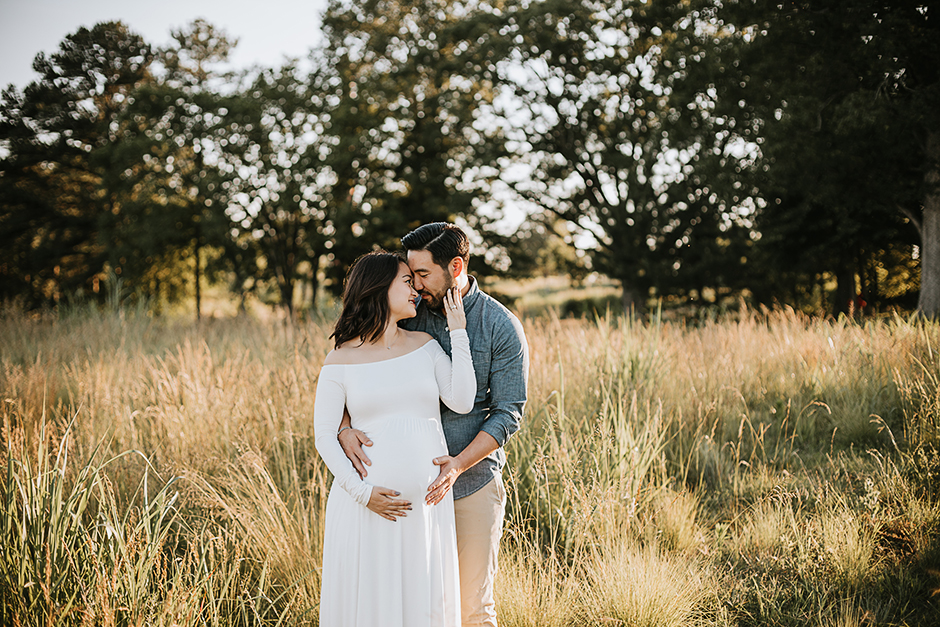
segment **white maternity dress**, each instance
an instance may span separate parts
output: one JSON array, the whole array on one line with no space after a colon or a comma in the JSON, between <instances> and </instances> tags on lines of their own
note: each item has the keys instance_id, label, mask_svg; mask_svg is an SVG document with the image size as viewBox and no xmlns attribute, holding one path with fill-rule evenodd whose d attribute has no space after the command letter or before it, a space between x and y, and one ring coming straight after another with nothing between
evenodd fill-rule
<instances>
[{"instance_id":1,"label":"white maternity dress","mask_svg":"<svg viewBox=\"0 0 940 627\"><path fill-rule=\"evenodd\" d=\"M451 492L436 507L425 504L428 486L437 478L440 469L431 460L448 453L440 421L440 399L456 412L465 413L472 409L476 385L466 330L452 330L453 364L435 339L405 355L382 361L358 364L328 364L322 368L318 382L314 410L316 448L334 477L326 508L319 624L323 627L460 627L459 581L453 503ZM374 444L365 449L372 463L364 482L344 454L336 436L345 405L349 410L352 426L365 432ZM413 505L407 516L391 522L366 508L373 485L399 491Z\"/></svg>"}]
</instances>

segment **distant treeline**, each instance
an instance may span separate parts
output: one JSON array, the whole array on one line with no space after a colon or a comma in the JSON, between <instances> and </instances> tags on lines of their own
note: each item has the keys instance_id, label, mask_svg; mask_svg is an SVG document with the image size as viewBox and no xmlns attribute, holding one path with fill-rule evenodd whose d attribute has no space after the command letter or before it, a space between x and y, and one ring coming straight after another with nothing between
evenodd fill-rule
<instances>
[{"instance_id":1,"label":"distant treeline","mask_svg":"<svg viewBox=\"0 0 940 627\"><path fill-rule=\"evenodd\" d=\"M322 39L306 58L279 67L221 71L235 42L201 19L173 34L170 46L156 48L118 22L80 29L33 62L38 78L23 89L10 85L0 97L0 298L31 308L49 307L71 298L105 299L105 278L118 277L125 290L158 306L194 295L198 312L203 284L224 282L238 299L251 295L290 309L312 307L320 290L338 291L347 265L374 245L396 250L399 236L425 221L460 220L480 236L471 270L484 274L603 273L622 282L624 305L642 308L655 298L785 304L830 313L895 306L940 315L940 15L925 2L841 0L835 2L507 0L503 2L331 1L323 16ZM507 235L501 215L528 214L522 226Z\"/></svg>"}]
</instances>

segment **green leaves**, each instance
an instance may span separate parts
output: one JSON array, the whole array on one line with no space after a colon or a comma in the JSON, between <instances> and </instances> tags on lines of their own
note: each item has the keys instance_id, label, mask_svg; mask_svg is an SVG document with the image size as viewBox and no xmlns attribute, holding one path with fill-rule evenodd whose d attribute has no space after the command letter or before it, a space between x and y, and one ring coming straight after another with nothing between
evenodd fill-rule
<instances>
[{"instance_id":1,"label":"green leaves","mask_svg":"<svg viewBox=\"0 0 940 627\"><path fill-rule=\"evenodd\" d=\"M355 200L357 239L396 249L400 236L424 222L452 219L473 213L473 201L483 196L492 174L484 170L500 152L503 140L498 129L482 122L491 105L495 60L487 38L477 26L481 16L481 7L456 3L375 1L362 4L332 3L323 18L328 44L327 52L335 61L339 76L338 104L333 110L331 130L348 150L337 154L334 169Z\"/></svg>"},{"instance_id":2,"label":"green leaves","mask_svg":"<svg viewBox=\"0 0 940 627\"><path fill-rule=\"evenodd\" d=\"M504 111L507 118L516 120L513 131L521 146L515 158L532 169L532 176L513 185L519 196L569 222L595 243L592 253L595 268L622 281L627 300L646 299L653 289L675 293L704 285L689 273L698 271L716 278L715 265L703 265L722 256L706 254L739 227L727 202L716 194L713 179L705 180L706 168L717 159L734 161L723 149L722 120L710 116L714 91L696 80L712 62L702 51L702 39L711 27L697 8L700 3L659 3L625 2L608 5L557 0L548 2L514 4L505 24L515 42L514 57L518 62L503 67L504 83L517 108Z\"/></svg>"},{"instance_id":3,"label":"green leaves","mask_svg":"<svg viewBox=\"0 0 940 627\"><path fill-rule=\"evenodd\" d=\"M0 104L0 144L6 153L0 161L0 202L5 208L0 223L0 296L25 296L28 305L52 303L79 290L93 291L104 252L98 242L99 219L112 208L99 188L111 165L100 155L114 140L113 123L135 88L146 79L153 56L149 45L120 23L102 23L89 30L83 28L63 40L58 51L50 56L38 55L34 67L42 76L22 92L12 88L4 92Z\"/></svg>"},{"instance_id":4,"label":"green leaves","mask_svg":"<svg viewBox=\"0 0 940 627\"><path fill-rule=\"evenodd\" d=\"M884 267L883 252L906 247L909 260L918 236L906 213L917 211L923 199L923 135L928 129L916 117L913 92L900 86L910 78L925 76L918 68L930 50L915 3L875 3L846 0L824 9L807 2L789 2L776 6L747 2L726 3L718 13L720 19L737 27L728 37L734 44L723 53L724 80L717 82L723 114L755 129L761 157L748 178L768 204L757 216L756 226L762 235L758 245L762 263L772 269L765 287L793 303L798 292L835 276L839 286L829 303L820 303L835 311L845 311L858 288L870 302L876 299L887 305L887 292L880 288L885 273L907 272L901 266ZM902 21L910 29L905 37L897 37ZM917 290L917 283L910 283L907 291Z\"/></svg>"},{"instance_id":5,"label":"green leaves","mask_svg":"<svg viewBox=\"0 0 940 627\"><path fill-rule=\"evenodd\" d=\"M582 262L555 266L602 271L623 283L625 303L639 306L652 297L698 298L703 292L822 306L846 304L858 284L871 303L903 303L917 286L916 265L934 258L932 183L938 172L926 146L940 136L937 103L940 40L921 3L869 3L845 0L822 10L811 3L696 0L668 1L511 0L499 3L373 0L357 3L336 0L323 13L324 42L304 61L228 74L218 69L237 42L202 20L174 33L172 45L157 51L117 22L70 34L54 54L37 56L39 79L24 90L7 89L0 102L0 297L25 296L26 307L53 305L73 293L100 295L100 280L113 271L131 292L158 305L200 292L204 274L228 280L233 293L287 306L314 302L321 282L338 292L348 262L374 246L397 249L401 235L425 221L463 220L485 239L476 271L505 271L514 257L531 268L541 236L531 225L564 221L564 238L588 251ZM510 210L532 214L531 222L512 234L490 232ZM929 272L921 284L940 294L940 284ZM884 275L909 277L906 290ZM835 278L842 293L828 296Z\"/></svg>"}]
</instances>

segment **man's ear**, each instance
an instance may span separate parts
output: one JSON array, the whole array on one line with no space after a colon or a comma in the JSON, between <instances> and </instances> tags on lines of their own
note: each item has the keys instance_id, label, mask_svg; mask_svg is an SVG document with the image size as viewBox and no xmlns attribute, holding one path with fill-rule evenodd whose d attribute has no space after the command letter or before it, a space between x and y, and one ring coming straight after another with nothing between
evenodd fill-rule
<instances>
[{"instance_id":1,"label":"man's ear","mask_svg":"<svg viewBox=\"0 0 940 627\"><path fill-rule=\"evenodd\" d=\"M464 269L464 265L462 257L454 257L451 261L449 265L449 270L452 278L456 278Z\"/></svg>"}]
</instances>

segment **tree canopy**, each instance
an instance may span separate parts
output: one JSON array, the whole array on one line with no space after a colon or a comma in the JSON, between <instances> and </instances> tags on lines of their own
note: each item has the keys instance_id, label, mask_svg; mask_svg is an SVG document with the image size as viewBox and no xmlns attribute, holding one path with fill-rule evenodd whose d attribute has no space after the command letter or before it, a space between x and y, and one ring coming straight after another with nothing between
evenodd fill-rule
<instances>
[{"instance_id":1,"label":"tree canopy","mask_svg":"<svg viewBox=\"0 0 940 627\"><path fill-rule=\"evenodd\" d=\"M456 220L473 231L478 247L473 270L484 273L601 272L621 282L626 306L641 309L657 297L685 301L744 299L839 313L860 306L918 308L928 316L940 314L940 82L940 41L934 9L923 2L758 2L754 0L641 0L365 1L332 0L324 12L322 41L306 59L287 60L282 67L217 71L237 42L202 20L173 33L170 46L157 50L119 22L79 29L33 63L39 78L22 89L10 85L0 97L0 299L19 298L26 307L48 306L77 294L102 298L101 281L113 274L138 296L160 303L195 295L197 316L203 283L224 281L240 300L250 293L290 311L315 305L319 290L339 291L348 264L372 247L398 248L398 237L425 221ZM522 226L508 232L501 218L514 214ZM564 240L578 255L558 248Z\"/></svg>"}]
</instances>

